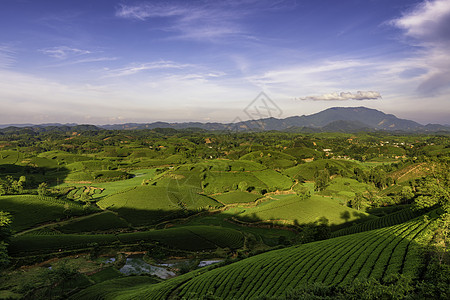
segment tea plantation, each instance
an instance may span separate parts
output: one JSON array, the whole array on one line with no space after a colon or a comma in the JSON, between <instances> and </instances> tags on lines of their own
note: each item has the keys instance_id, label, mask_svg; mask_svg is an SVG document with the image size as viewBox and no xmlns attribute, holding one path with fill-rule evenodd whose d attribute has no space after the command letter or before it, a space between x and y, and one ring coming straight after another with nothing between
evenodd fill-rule
<instances>
[{"instance_id":1,"label":"tea plantation","mask_svg":"<svg viewBox=\"0 0 450 300\"><path fill-rule=\"evenodd\" d=\"M246 133L212 132L195 129L179 130L172 128L109 130L87 126L71 131L67 128L0 129L0 298L31 299L223 299L450 299L449 210L450 162L447 156L450 143L447 136L386 134L381 132L353 134L333 133L257 132Z\"/></svg>"}]
</instances>

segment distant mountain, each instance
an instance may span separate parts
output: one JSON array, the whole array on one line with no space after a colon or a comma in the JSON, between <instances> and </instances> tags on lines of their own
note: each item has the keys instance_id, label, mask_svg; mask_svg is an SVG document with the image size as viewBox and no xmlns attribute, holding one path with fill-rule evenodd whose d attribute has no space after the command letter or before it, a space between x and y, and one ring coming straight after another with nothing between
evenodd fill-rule
<instances>
[{"instance_id":1,"label":"distant mountain","mask_svg":"<svg viewBox=\"0 0 450 300\"><path fill-rule=\"evenodd\" d=\"M157 122L144 124L138 123L117 124L96 126L92 125L60 124L48 124L34 125L26 124L14 126L17 127L26 128L41 131L50 128L57 128L61 131L66 130L98 130L99 128L111 130L124 130L145 129L168 128L177 130L184 129L189 129L219 131L235 131L239 132L252 131L268 131L272 130L292 132L357 132L362 131L367 132L380 130L387 131L420 132L450 132L450 126L446 125L434 124L422 125L414 121L398 118L391 114L386 114L377 110L364 107L333 107L317 113L309 115L295 116L283 119L271 118L243 121L235 123L211 123L189 122L179 123ZM0 125L0 127L6 127L11 125Z\"/></svg>"},{"instance_id":2,"label":"distant mountain","mask_svg":"<svg viewBox=\"0 0 450 300\"><path fill-rule=\"evenodd\" d=\"M312 115L286 118L285 121L293 126L319 127L323 127L335 121L356 121L368 125L368 127L380 130L403 130L407 131L414 130L424 126L413 121L398 118L391 114L386 114L380 111L363 107L333 107Z\"/></svg>"},{"instance_id":3,"label":"distant mountain","mask_svg":"<svg viewBox=\"0 0 450 300\"><path fill-rule=\"evenodd\" d=\"M27 123L25 124L0 124L0 128L15 127L21 128L30 127L43 127L41 128L48 127L59 127L66 126L71 127L79 125L75 123L68 123L64 124L58 123L48 123L36 125L34 124Z\"/></svg>"},{"instance_id":4,"label":"distant mountain","mask_svg":"<svg viewBox=\"0 0 450 300\"><path fill-rule=\"evenodd\" d=\"M369 131L381 130L390 131L423 132L450 131L450 127L436 124L431 124L424 126L414 121L398 118L391 114L386 114L378 110L362 107L333 107L311 115L295 116L282 119L269 118L256 121L245 121L234 125L235 127L243 130L246 128L265 130L277 130L307 132L325 131L330 132L346 132Z\"/></svg>"}]
</instances>

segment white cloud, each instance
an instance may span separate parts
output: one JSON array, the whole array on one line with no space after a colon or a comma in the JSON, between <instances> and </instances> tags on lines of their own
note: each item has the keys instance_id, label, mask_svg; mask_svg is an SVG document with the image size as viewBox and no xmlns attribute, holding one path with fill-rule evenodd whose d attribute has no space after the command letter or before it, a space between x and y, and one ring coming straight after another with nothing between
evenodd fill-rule
<instances>
[{"instance_id":1,"label":"white cloud","mask_svg":"<svg viewBox=\"0 0 450 300\"><path fill-rule=\"evenodd\" d=\"M194 74L183 72L177 75L171 73L166 75L150 73L140 77L134 77L129 80L122 78L110 78L100 79L86 78L86 83L65 83L64 79L58 80L51 80L42 76L38 76L6 70L0 70L0 123L22 123L26 120L32 123L61 122L85 122L97 124L120 122L186 121L198 120L208 117L218 121L228 122L245 107L245 102L253 99L257 91L251 89L238 87L234 82L226 83L210 76L215 73Z\"/></svg>"},{"instance_id":2,"label":"white cloud","mask_svg":"<svg viewBox=\"0 0 450 300\"><path fill-rule=\"evenodd\" d=\"M421 60L425 62L427 71L421 82L417 87L417 91L424 95L434 95L448 91L450 87L450 62L449 58L450 38L450 0L437 0L433 1L425 1L416 6L413 10L407 12L399 18L392 21L391 24L403 30L406 36L412 38L409 42L416 46L421 46L422 48L418 53L419 58L416 60Z\"/></svg>"},{"instance_id":3,"label":"white cloud","mask_svg":"<svg viewBox=\"0 0 450 300\"><path fill-rule=\"evenodd\" d=\"M425 1L418 5L411 11L406 13L401 17L392 22L394 25L405 30L405 35L418 39L423 42L435 43L439 43L443 42L448 43L450 40L450 0L436 0L434 1Z\"/></svg>"},{"instance_id":4,"label":"white cloud","mask_svg":"<svg viewBox=\"0 0 450 300\"><path fill-rule=\"evenodd\" d=\"M297 99L301 100L324 101L334 101L357 100L376 100L381 99L381 95L379 92L373 91L357 91L356 93L348 92L339 92L341 93L336 92L317 96L310 96L298 98Z\"/></svg>"},{"instance_id":5,"label":"white cloud","mask_svg":"<svg viewBox=\"0 0 450 300\"><path fill-rule=\"evenodd\" d=\"M93 53L91 51L74 48L66 46L60 46L56 47L52 47L38 50L42 53L48 56L59 59L64 59L75 56L79 56Z\"/></svg>"}]
</instances>

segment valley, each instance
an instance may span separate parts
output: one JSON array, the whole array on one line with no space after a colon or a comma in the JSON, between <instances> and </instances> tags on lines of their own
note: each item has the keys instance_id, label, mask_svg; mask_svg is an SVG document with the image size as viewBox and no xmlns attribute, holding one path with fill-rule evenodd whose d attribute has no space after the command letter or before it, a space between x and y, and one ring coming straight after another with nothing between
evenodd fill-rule
<instances>
[{"instance_id":1,"label":"valley","mask_svg":"<svg viewBox=\"0 0 450 300\"><path fill-rule=\"evenodd\" d=\"M374 293L373 299L385 294L400 299L413 291L418 297L431 294L441 297L444 280L425 287L420 284L436 272L445 278L448 265L448 174L450 141L446 135L375 132L346 133L236 132L183 129L109 130L85 126L68 128L52 127L38 129L12 128L0 130L0 208L2 212L2 275L0 281L0 296L4 298L89 299L233 299L296 299L296 294L313 295L318 288L327 295L340 298L355 297L362 286Z\"/></svg>"}]
</instances>

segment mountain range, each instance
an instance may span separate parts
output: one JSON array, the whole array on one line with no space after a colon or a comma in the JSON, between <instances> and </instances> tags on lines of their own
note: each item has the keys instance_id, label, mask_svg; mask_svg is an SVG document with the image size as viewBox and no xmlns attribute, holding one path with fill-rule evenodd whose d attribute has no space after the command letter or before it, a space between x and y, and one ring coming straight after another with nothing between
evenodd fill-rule
<instances>
[{"instance_id":1,"label":"mountain range","mask_svg":"<svg viewBox=\"0 0 450 300\"><path fill-rule=\"evenodd\" d=\"M30 124L0 125L0 128L14 127L31 128L38 131L52 128L67 129L75 127L82 129L94 130L99 128L113 130L151 129L160 128L185 129L192 128L207 130L218 131L229 130L241 132L250 131L268 131L272 130L294 132L351 132L392 131L415 132L450 132L450 125L433 124L423 125L411 120L401 119L391 114L386 114L378 110L364 107L333 107L314 114L288 117L283 119L271 118L244 121L233 123L208 123L194 122L172 123L165 122L143 123L132 123L94 126L90 125L64 124L48 124L34 125Z\"/></svg>"}]
</instances>

